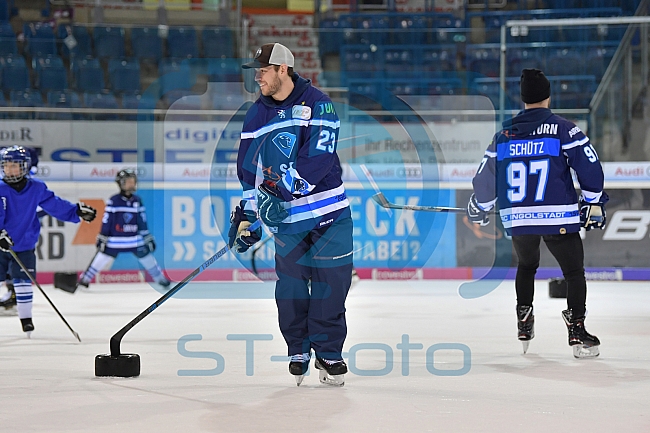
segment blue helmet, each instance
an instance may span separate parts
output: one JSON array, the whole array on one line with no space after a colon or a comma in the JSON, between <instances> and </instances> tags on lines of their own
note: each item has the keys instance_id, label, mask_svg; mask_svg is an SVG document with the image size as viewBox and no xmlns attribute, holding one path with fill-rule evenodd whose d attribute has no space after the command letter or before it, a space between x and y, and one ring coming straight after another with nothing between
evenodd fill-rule
<instances>
[{"instance_id":1,"label":"blue helmet","mask_svg":"<svg viewBox=\"0 0 650 433\"><path fill-rule=\"evenodd\" d=\"M20 181L30 172L31 164L31 158L29 153L23 146L13 146L6 149L2 152L1 167L4 180L8 183L15 183ZM19 169L17 173L12 168L8 174L7 172L7 163L17 163Z\"/></svg>"}]
</instances>

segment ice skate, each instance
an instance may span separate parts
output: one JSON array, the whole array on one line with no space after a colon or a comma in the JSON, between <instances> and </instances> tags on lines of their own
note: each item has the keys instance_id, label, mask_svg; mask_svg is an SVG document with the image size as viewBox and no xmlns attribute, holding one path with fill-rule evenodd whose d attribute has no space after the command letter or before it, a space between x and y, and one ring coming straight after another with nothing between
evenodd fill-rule
<instances>
[{"instance_id":1,"label":"ice skate","mask_svg":"<svg viewBox=\"0 0 650 433\"><path fill-rule=\"evenodd\" d=\"M25 332L28 339L29 338L31 337L31 333L34 329L34 326L31 318L23 318L25 319L20 319L22 326L23 332Z\"/></svg>"},{"instance_id":2,"label":"ice skate","mask_svg":"<svg viewBox=\"0 0 650 433\"><path fill-rule=\"evenodd\" d=\"M87 280L83 278L82 278L78 281L77 286L77 287L81 286L87 288L89 287L90 281Z\"/></svg>"},{"instance_id":3,"label":"ice skate","mask_svg":"<svg viewBox=\"0 0 650 433\"><path fill-rule=\"evenodd\" d=\"M16 306L17 304L16 298L15 291L8 289L8 292L4 295L2 299L0 299L0 307L3 307L8 310Z\"/></svg>"},{"instance_id":4,"label":"ice skate","mask_svg":"<svg viewBox=\"0 0 650 433\"><path fill-rule=\"evenodd\" d=\"M574 318L572 310L565 310L561 312L568 329L568 344L573 347L573 354L575 358L594 358L599 356L599 348L600 342L597 337L588 333L585 328L584 323L585 316Z\"/></svg>"},{"instance_id":5,"label":"ice skate","mask_svg":"<svg viewBox=\"0 0 650 433\"><path fill-rule=\"evenodd\" d=\"M300 386L309 367L310 357L309 352L304 354L299 354L290 356L289 371L295 378L297 386Z\"/></svg>"},{"instance_id":6,"label":"ice skate","mask_svg":"<svg viewBox=\"0 0 650 433\"><path fill-rule=\"evenodd\" d=\"M159 282L158 280L158 285L159 283L161 287L165 289L169 289L171 283L169 280L164 277L163 276Z\"/></svg>"},{"instance_id":7,"label":"ice skate","mask_svg":"<svg viewBox=\"0 0 650 433\"><path fill-rule=\"evenodd\" d=\"M345 382L344 376L348 371L346 363L341 360L327 360L316 356L315 368L319 370L319 379L321 383L333 386L343 386Z\"/></svg>"},{"instance_id":8,"label":"ice skate","mask_svg":"<svg viewBox=\"0 0 650 433\"><path fill-rule=\"evenodd\" d=\"M518 338L522 343L523 349L523 353L526 354L529 347L530 342L534 337L534 315L532 306L526 306L525 305L517 307L518 329Z\"/></svg>"}]
</instances>

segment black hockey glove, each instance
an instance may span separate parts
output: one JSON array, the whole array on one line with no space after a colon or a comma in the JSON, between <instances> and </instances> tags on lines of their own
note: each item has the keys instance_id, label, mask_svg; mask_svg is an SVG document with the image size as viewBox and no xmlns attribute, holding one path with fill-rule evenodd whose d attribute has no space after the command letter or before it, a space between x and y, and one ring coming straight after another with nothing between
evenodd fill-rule
<instances>
[{"instance_id":1,"label":"black hockey glove","mask_svg":"<svg viewBox=\"0 0 650 433\"><path fill-rule=\"evenodd\" d=\"M478 204L475 194L472 194L469 200L467 208L467 216L470 221L475 224L479 224L480 226L484 226L488 225L489 221L488 212L484 211Z\"/></svg>"},{"instance_id":2,"label":"black hockey glove","mask_svg":"<svg viewBox=\"0 0 650 433\"><path fill-rule=\"evenodd\" d=\"M243 210L246 202L242 200L239 205L232 211L230 220L231 224L228 234L229 240L229 247L238 253L244 253L254 244L260 240L262 235L262 228L260 227L252 232L248 231L248 227L258 219L253 211Z\"/></svg>"},{"instance_id":3,"label":"black hockey glove","mask_svg":"<svg viewBox=\"0 0 650 433\"><path fill-rule=\"evenodd\" d=\"M143 241L145 245L148 249L150 253L154 252L156 248L156 246L154 238L152 234L148 234L143 237Z\"/></svg>"},{"instance_id":4,"label":"black hockey glove","mask_svg":"<svg viewBox=\"0 0 650 433\"><path fill-rule=\"evenodd\" d=\"M5 252L9 252L11 248L14 244L12 239L9 235L5 229L4 229L0 231L0 250L4 251Z\"/></svg>"},{"instance_id":5,"label":"black hockey glove","mask_svg":"<svg viewBox=\"0 0 650 433\"><path fill-rule=\"evenodd\" d=\"M89 206L82 202L77 203L77 209L76 213L81 219L87 222L92 222L96 217L96 211L93 207Z\"/></svg>"},{"instance_id":6,"label":"black hockey glove","mask_svg":"<svg viewBox=\"0 0 650 433\"><path fill-rule=\"evenodd\" d=\"M595 203L589 203L581 196L579 207L580 205L580 224L587 231L597 228L604 229L606 224L606 215L605 204L609 199L608 195L603 191L599 202Z\"/></svg>"},{"instance_id":7,"label":"black hockey glove","mask_svg":"<svg viewBox=\"0 0 650 433\"><path fill-rule=\"evenodd\" d=\"M264 182L258 186L257 200L260 217L267 226L276 227L285 219L289 216L289 213L284 206L285 201L277 187L268 184Z\"/></svg>"},{"instance_id":8,"label":"black hockey glove","mask_svg":"<svg viewBox=\"0 0 650 433\"><path fill-rule=\"evenodd\" d=\"M96 244L98 251L103 252L105 251L106 246L108 239L108 237L104 235L100 234L98 234L96 240Z\"/></svg>"}]
</instances>

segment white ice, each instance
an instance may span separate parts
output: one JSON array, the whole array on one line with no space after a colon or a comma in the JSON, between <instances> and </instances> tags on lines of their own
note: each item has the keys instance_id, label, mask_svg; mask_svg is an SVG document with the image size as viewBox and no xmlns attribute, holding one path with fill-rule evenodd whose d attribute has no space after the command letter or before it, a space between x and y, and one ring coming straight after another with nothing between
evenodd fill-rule
<instances>
[{"instance_id":1,"label":"white ice","mask_svg":"<svg viewBox=\"0 0 650 433\"><path fill-rule=\"evenodd\" d=\"M535 305L537 334L525 356L516 335L514 284L508 280L485 297L467 301L457 294L458 281L377 282L365 280L353 288L347 301L348 337L344 350L356 349L355 372L393 368L381 376L348 373L344 388L331 388L320 384L314 371L297 387L284 362L271 362L271 356L286 355L286 347L278 329L274 299L170 299L130 331L122 342L122 351L141 354L142 376L128 379L94 377L94 355L109 352L109 337L161 296L147 285L96 285L72 295L45 285L44 289L82 339L79 344L39 292L35 292L34 318L35 330L29 340L23 335L17 316L0 315L0 432L9 432L351 432L555 432L572 431L603 432L650 432L650 292L647 282L589 282L587 330L601 338L601 356L594 360L573 359L561 313L566 300L548 298L547 282L538 281ZM225 360L222 374L207 376L179 376L179 370L211 370L218 364L213 359L182 356L177 349L182 336L202 335L184 346L188 352L216 352ZM469 372L454 377L440 374L468 367L461 350L436 350L427 370L426 349L441 342L471 349ZM246 374L246 342L232 339L233 334L271 334L272 340L254 341L252 376ZM398 344L404 336L424 349L411 349L407 376ZM272 295L272 283L265 283L263 292ZM366 343L385 350L362 349ZM387 364L386 346L393 352Z\"/></svg>"}]
</instances>

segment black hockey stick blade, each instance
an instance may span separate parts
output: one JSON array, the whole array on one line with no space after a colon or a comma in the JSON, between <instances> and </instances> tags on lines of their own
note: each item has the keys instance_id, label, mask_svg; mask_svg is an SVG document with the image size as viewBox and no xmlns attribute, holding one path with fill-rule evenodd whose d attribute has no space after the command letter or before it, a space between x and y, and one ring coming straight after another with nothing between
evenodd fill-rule
<instances>
[{"instance_id":1,"label":"black hockey stick blade","mask_svg":"<svg viewBox=\"0 0 650 433\"><path fill-rule=\"evenodd\" d=\"M138 323L151 313L184 287L192 280L229 251L230 247L227 243L222 249L218 251L161 297L148 307L111 337L110 342L110 357L117 358L121 356L120 344L124 335ZM261 221L257 220L247 229L253 231L261 226Z\"/></svg>"},{"instance_id":2,"label":"black hockey stick blade","mask_svg":"<svg viewBox=\"0 0 650 433\"><path fill-rule=\"evenodd\" d=\"M78 341L81 342L79 334L75 331L72 328L67 321L59 311L52 301L32 275L17 255L13 249L9 249L10 254L13 258L27 275L31 281L40 291L58 315L65 324L73 334Z\"/></svg>"},{"instance_id":3,"label":"black hockey stick blade","mask_svg":"<svg viewBox=\"0 0 650 433\"><path fill-rule=\"evenodd\" d=\"M78 287L77 280L77 272L54 272L54 287L60 289L69 293L75 293Z\"/></svg>"},{"instance_id":4,"label":"black hockey stick blade","mask_svg":"<svg viewBox=\"0 0 650 433\"><path fill-rule=\"evenodd\" d=\"M391 209L406 210L418 211L437 212L457 212L462 213L467 212L465 208L448 207L428 206L406 205L400 205L389 202L382 192L379 192L371 197L373 200L382 207Z\"/></svg>"}]
</instances>

